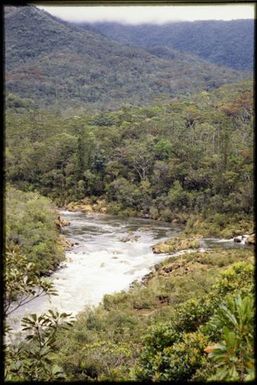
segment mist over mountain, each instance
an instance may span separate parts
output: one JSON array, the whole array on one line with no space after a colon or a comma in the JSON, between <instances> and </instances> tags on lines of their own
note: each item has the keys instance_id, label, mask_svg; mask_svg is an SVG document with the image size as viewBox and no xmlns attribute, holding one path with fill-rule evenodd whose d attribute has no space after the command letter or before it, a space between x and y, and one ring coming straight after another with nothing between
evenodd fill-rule
<instances>
[{"instance_id":1,"label":"mist over mountain","mask_svg":"<svg viewBox=\"0 0 257 385\"><path fill-rule=\"evenodd\" d=\"M142 48L142 41L137 42L141 47L132 46L123 41L114 41L114 36L103 36L104 30L98 24L97 31L92 26L78 25L61 20L33 6L23 7L5 7L5 63L6 69L5 80L6 90L12 103L23 103L20 99L31 105L39 107L54 107L58 108L81 107L112 109L125 103L137 104L148 103L159 97L168 98L183 94L189 94L202 90L208 90L219 86L225 83L233 82L249 75L241 72L209 63L194 54L182 52L170 46L160 46L157 40L150 44L151 37L144 33L146 46ZM135 34L141 34L141 28L150 28L146 26L128 27L135 30Z\"/></svg>"}]
</instances>

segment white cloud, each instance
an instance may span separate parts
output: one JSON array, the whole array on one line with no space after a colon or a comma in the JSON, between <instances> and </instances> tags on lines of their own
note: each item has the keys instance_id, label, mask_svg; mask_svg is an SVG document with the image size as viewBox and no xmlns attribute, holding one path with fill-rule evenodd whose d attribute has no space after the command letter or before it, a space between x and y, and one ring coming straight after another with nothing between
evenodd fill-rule
<instances>
[{"instance_id":1,"label":"white cloud","mask_svg":"<svg viewBox=\"0 0 257 385\"><path fill-rule=\"evenodd\" d=\"M151 6L147 5L143 6L38 6L38 8L43 9L53 15L68 21L85 21L89 22L102 21L113 21L132 24L149 23L163 23L171 21L179 21L184 20L188 21L199 20L220 20L243 19L253 19L255 6L249 2L245 4L205 5L193 5L175 6L171 5L155 6Z\"/></svg>"}]
</instances>

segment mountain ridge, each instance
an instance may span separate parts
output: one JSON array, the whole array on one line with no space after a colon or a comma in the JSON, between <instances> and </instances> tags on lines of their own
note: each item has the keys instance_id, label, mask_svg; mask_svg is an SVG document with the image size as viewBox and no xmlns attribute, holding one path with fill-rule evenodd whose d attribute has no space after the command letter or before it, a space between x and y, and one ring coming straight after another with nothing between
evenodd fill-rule
<instances>
[{"instance_id":1,"label":"mountain ridge","mask_svg":"<svg viewBox=\"0 0 257 385\"><path fill-rule=\"evenodd\" d=\"M224 65L235 69L244 70L251 70L253 67L253 61L254 53L253 49L254 27L254 20L250 19L239 19L230 21L216 20L188 21L182 21L162 24L158 25L149 23L134 25L112 22L76 23L82 27L100 32L116 41L147 48L152 45L159 45L180 50L184 52L193 53L204 59L216 64Z\"/></svg>"},{"instance_id":2,"label":"mountain ridge","mask_svg":"<svg viewBox=\"0 0 257 385\"><path fill-rule=\"evenodd\" d=\"M64 109L68 106L95 108L114 109L125 103L140 104L145 104L160 96L167 98L217 87L227 82L233 82L245 77L243 73L211 64L191 54L183 53L173 49L166 49L166 57L157 52L138 47L123 45L95 32L61 20L33 6L24 6L8 12L5 18L5 28L6 48L5 52L6 78L6 90L12 97L29 99L33 100L34 105L45 109L53 106Z\"/></svg>"}]
</instances>

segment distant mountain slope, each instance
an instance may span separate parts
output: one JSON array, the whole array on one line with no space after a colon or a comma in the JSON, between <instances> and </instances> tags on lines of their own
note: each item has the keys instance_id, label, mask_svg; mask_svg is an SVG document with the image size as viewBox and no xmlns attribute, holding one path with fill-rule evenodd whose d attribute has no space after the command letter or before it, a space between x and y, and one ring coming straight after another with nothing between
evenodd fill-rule
<instances>
[{"instance_id":1,"label":"distant mountain slope","mask_svg":"<svg viewBox=\"0 0 257 385\"><path fill-rule=\"evenodd\" d=\"M6 7L5 22L5 60L6 72L5 81L7 94L11 95L12 102L17 104L21 98L30 99L37 107L45 107L54 106L60 108L66 108L76 106L103 108L115 108L126 102L135 104L146 103L161 95L168 97L213 88L228 82L232 82L246 76L239 72L209 64L195 56L168 49L164 55L157 51L131 47L116 42L96 32L60 20L33 6L24 7Z\"/></svg>"},{"instance_id":2,"label":"distant mountain slope","mask_svg":"<svg viewBox=\"0 0 257 385\"><path fill-rule=\"evenodd\" d=\"M122 43L135 45L147 48L154 46L158 46L177 49L186 52L193 53L210 62L226 66L234 69L243 70L249 70L253 68L254 46L254 20L247 20L217 21L206 21L184 22L169 23L162 25L145 24L136 26L126 25L115 23L108 23L80 24L86 28L90 27L97 31Z\"/></svg>"}]
</instances>

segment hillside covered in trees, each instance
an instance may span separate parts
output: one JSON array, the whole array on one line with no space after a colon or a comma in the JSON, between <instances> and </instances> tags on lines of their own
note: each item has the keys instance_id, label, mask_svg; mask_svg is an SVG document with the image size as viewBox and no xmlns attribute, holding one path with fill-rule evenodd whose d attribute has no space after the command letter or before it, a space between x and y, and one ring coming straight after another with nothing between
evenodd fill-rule
<instances>
[{"instance_id":1,"label":"hillside covered in trees","mask_svg":"<svg viewBox=\"0 0 257 385\"><path fill-rule=\"evenodd\" d=\"M6 158L8 180L19 188L35 189L57 201L61 205L87 197L102 197L111 203L110 209L114 214L125 210L128 215L140 215L170 221L175 217L177 212L181 214L197 213L252 214L252 193L253 189L252 170L253 153L252 106L253 91L251 82L243 82L233 85L227 85L211 92L203 92L192 97L186 97L163 104L150 107L124 107L118 111L65 118L48 113L38 113L32 112L24 114L10 110L7 115Z\"/></svg>"},{"instance_id":2,"label":"hillside covered in trees","mask_svg":"<svg viewBox=\"0 0 257 385\"><path fill-rule=\"evenodd\" d=\"M50 381L119 382L198 381L245 382L254 380L254 289L253 156L254 121L252 67L252 21L209 22L179 23L156 26L151 25L129 26L112 23L78 24L65 22L33 6L9 7L5 8L5 230L4 297L5 335L12 336L8 316L28 303L48 295L58 295L51 279L53 273L78 256L62 228L69 224L60 217L60 210L83 210L88 221L95 216L143 221L177 228L177 235L156 244L142 245L153 253L165 253L165 258L140 280L132 282L127 290L105 295L99 306L87 307L74 319L69 312L59 312L52 309L41 315L34 313L22 318L22 325L27 337L5 339L5 381ZM82 261L88 257L93 264L101 250L92 254L85 248L80 256ZM216 238L216 247L202 249L203 237ZM246 235L248 242L233 248L233 238ZM133 252L133 241L122 238L123 246L126 241ZM97 230L93 223L87 242ZM95 274L101 275L101 264L95 266ZM73 250L65 262L66 247ZM223 248L220 241L228 240L229 246ZM117 260L120 251L116 249L112 260ZM76 283L79 292L84 276Z\"/></svg>"},{"instance_id":3,"label":"hillside covered in trees","mask_svg":"<svg viewBox=\"0 0 257 385\"><path fill-rule=\"evenodd\" d=\"M213 64L200 58L193 53L184 53L175 49L170 49L167 55L160 55L158 49L150 52L143 47L129 46L123 43L116 42L100 33L70 23L64 22L33 6L6 8L5 21L5 64L6 70L5 79L6 91L10 95L6 102L12 105L24 105L32 108L43 107L68 110L72 107L115 109L125 103L130 103L138 105L148 103L159 97L165 98L188 93L215 88L225 83L232 82L251 75L231 69Z\"/></svg>"},{"instance_id":4,"label":"hillside covered in trees","mask_svg":"<svg viewBox=\"0 0 257 385\"><path fill-rule=\"evenodd\" d=\"M79 23L80 26L86 29L90 28L95 31L100 32L104 35L111 38L116 41L133 46L139 46L160 57L166 58L173 54L173 49L196 55L209 62L220 65L239 70L253 70L254 46L253 42L254 30L254 20L248 19L249 20L213 21L175 22L158 25L151 24L131 25L107 22L87 23Z\"/></svg>"}]
</instances>

